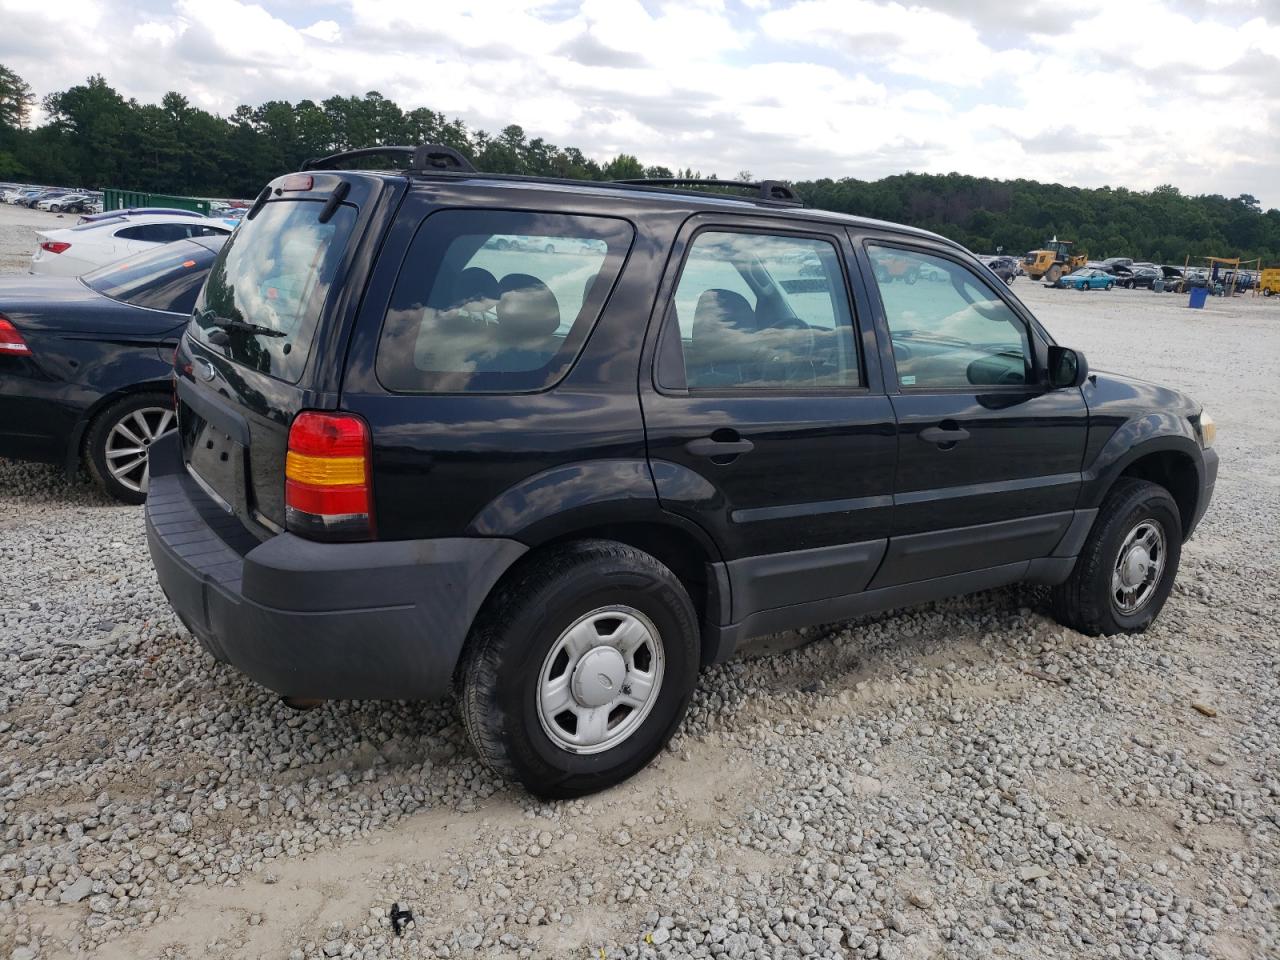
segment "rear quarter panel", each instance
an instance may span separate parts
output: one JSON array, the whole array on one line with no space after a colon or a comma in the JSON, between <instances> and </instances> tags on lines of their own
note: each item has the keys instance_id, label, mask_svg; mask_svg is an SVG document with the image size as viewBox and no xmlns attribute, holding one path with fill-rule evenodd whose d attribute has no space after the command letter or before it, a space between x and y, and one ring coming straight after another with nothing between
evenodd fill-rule
<instances>
[{"instance_id":1,"label":"rear quarter panel","mask_svg":"<svg viewBox=\"0 0 1280 960\"><path fill-rule=\"evenodd\" d=\"M534 545L592 524L595 504L611 502L628 511L657 511L656 496L645 466L645 439L638 393L639 355L661 273L684 211L622 208L614 198L526 190L515 196L500 190L492 197L444 184L422 187L407 201L383 248L361 308L348 357L340 406L363 416L370 425L373 441L375 508L380 538L391 539L478 535L509 537ZM509 394L392 394L378 383L375 366L379 334L392 291L414 233L425 216L442 207L496 206L511 209L627 218L635 232L631 250L578 359L559 383L541 392Z\"/></svg>"}]
</instances>

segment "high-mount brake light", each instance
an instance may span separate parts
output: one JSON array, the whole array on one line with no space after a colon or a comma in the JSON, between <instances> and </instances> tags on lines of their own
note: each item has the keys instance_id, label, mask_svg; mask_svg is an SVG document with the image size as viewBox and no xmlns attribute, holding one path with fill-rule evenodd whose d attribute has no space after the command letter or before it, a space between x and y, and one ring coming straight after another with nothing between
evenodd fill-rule
<instances>
[{"instance_id":1,"label":"high-mount brake light","mask_svg":"<svg viewBox=\"0 0 1280 960\"><path fill-rule=\"evenodd\" d=\"M18 329L5 317L0 314L0 356L31 356L31 351Z\"/></svg>"},{"instance_id":2,"label":"high-mount brake light","mask_svg":"<svg viewBox=\"0 0 1280 960\"><path fill-rule=\"evenodd\" d=\"M293 533L317 540L366 540L374 537L371 479L371 448L369 428L362 418L351 414L314 411L303 411L297 415L290 428L286 458L286 526Z\"/></svg>"},{"instance_id":3,"label":"high-mount brake light","mask_svg":"<svg viewBox=\"0 0 1280 960\"><path fill-rule=\"evenodd\" d=\"M50 253L59 254L70 248L71 243L62 241L45 241L40 244L41 249Z\"/></svg>"},{"instance_id":4,"label":"high-mount brake light","mask_svg":"<svg viewBox=\"0 0 1280 960\"><path fill-rule=\"evenodd\" d=\"M313 187L313 177L309 174L291 174L285 177L279 188L280 192L291 191L310 191Z\"/></svg>"}]
</instances>

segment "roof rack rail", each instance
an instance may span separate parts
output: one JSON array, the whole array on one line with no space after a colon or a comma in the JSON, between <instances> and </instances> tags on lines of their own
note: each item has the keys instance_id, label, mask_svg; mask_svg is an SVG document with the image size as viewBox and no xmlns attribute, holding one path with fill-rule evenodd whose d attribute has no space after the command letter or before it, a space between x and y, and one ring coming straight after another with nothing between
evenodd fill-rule
<instances>
[{"instance_id":1,"label":"roof rack rail","mask_svg":"<svg viewBox=\"0 0 1280 960\"><path fill-rule=\"evenodd\" d=\"M349 150L322 157L307 159L302 166L303 170L335 169L342 161L369 156L407 154L412 156L408 170L426 172L432 171L477 172L473 164L456 149L441 144L422 144L417 146L399 145L390 145Z\"/></svg>"},{"instance_id":2,"label":"roof rack rail","mask_svg":"<svg viewBox=\"0 0 1280 960\"><path fill-rule=\"evenodd\" d=\"M781 181L773 180L764 180L759 182L702 178L640 178L610 181L619 184L638 186L689 186L731 188L755 191L759 200L779 205L796 206L802 205L801 199L794 189Z\"/></svg>"}]
</instances>

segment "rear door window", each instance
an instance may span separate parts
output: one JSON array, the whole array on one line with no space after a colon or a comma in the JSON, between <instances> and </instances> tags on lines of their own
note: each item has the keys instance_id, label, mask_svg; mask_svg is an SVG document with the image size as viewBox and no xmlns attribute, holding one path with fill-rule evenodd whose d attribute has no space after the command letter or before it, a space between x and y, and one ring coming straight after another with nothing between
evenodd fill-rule
<instances>
[{"instance_id":1,"label":"rear door window","mask_svg":"<svg viewBox=\"0 0 1280 960\"><path fill-rule=\"evenodd\" d=\"M633 232L628 222L609 218L505 211L443 210L427 218L411 243L383 323L376 364L377 377L384 387L394 392L516 392L541 390L559 381L579 353L630 248Z\"/></svg>"},{"instance_id":2,"label":"rear door window","mask_svg":"<svg viewBox=\"0 0 1280 960\"><path fill-rule=\"evenodd\" d=\"M658 368L659 384L666 389L736 391L830 389L860 386L859 364L853 333L852 315L837 247L828 239L747 232L707 231L695 236L673 297L666 337L678 332L683 360L683 377L666 350Z\"/></svg>"},{"instance_id":3,"label":"rear door window","mask_svg":"<svg viewBox=\"0 0 1280 960\"><path fill-rule=\"evenodd\" d=\"M326 223L319 222L323 200L287 200L268 202L252 220L246 220L225 243L210 272L209 279L198 302L189 332L203 343L223 352L234 362L288 382L296 382L302 374L319 317L356 220L356 207L341 204Z\"/></svg>"}]
</instances>

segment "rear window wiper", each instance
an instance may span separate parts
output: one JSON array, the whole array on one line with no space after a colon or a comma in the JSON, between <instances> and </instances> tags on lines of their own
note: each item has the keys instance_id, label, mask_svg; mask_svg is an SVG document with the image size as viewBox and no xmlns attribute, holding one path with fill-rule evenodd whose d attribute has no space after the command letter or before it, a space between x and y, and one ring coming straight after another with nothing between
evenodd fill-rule
<instances>
[{"instance_id":1,"label":"rear window wiper","mask_svg":"<svg viewBox=\"0 0 1280 960\"><path fill-rule=\"evenodd\" d=\"M273 328L236 318L221 317L214 310L205 310L197 313L197 319L203 323L228 331L234 330L240 332L271 337L285 337L288 333Z\"/></svg>"}]
</instances>

